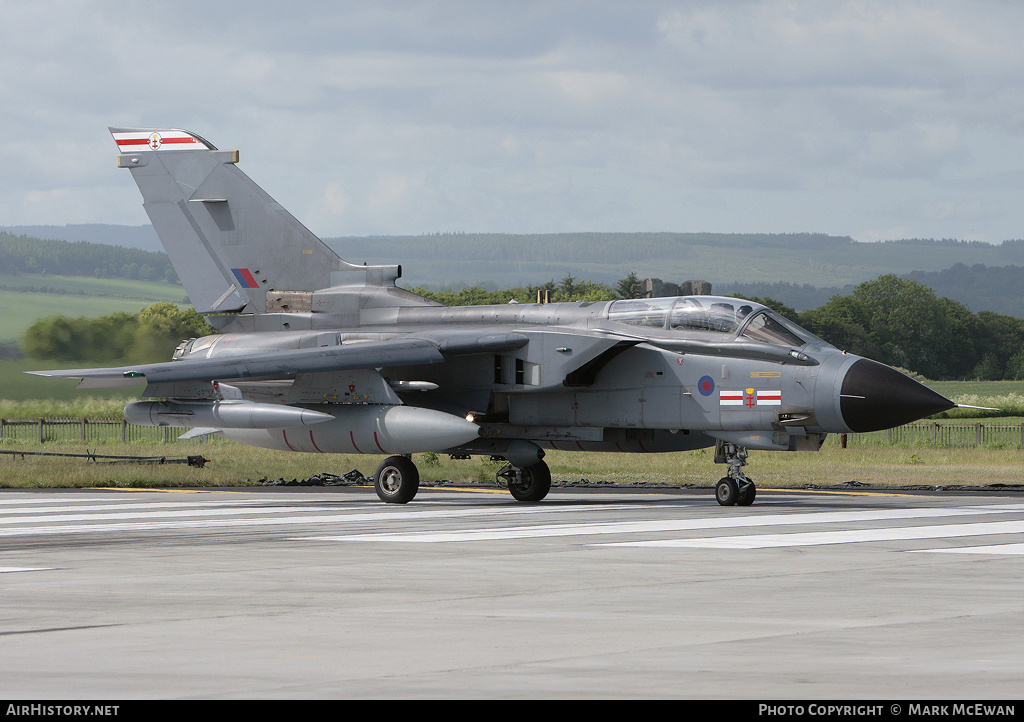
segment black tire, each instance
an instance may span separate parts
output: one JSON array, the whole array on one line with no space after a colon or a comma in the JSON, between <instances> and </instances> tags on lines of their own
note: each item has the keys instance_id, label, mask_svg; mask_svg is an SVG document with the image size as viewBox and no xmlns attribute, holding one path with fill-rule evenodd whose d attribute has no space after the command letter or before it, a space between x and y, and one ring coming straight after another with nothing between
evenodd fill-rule
<instances>
[{"instance_id":1,"label":"black tire","mask_svg":"<svg viewBox=\"0 0 1024 722\"><path fill-rule=\"evenodd\" d=\"M730 506L736 504L739 496L737 483L731 477L724 477L716 484L716 499L721 506Z\"/></svg>"},{"instance_id":2,"label":"black tire","mask_svg":"<svg viewBox=\"0 0 1024 722\"><path fill-rule=\"evenodd\" d=\"M748 477L747 481L750 482L743 491L740 492L736 502L737 505L742 506L749 506L753 503L756 496L756 488L752 481Z\"/></svg>"},{"instance_id":3,"label":"black tire","mask_svg":"<svg viewBox=\"0 0 1024 722\"><path fill-rule=\"evenodd\" d=\"M520 482L509 481L507 488L517 501L534 502L542 500L550 492L551 482L551 476L549 468L545 462L541 461L533 465L520 470Z\"/></svg>"},{"instance_id":4,"label":"black tire","mask_svg":"<svg viewBox=\"0 0 1024 722\"><path fill-rule=\"evenodd\" d=\"M415 496L418 490L419 482L418 470L411 460L402 456L392 456L384 460L378 467L374 476L374 488L380 499L384 502L402 504L410 502Z\"/></svg>"}]
</instances>

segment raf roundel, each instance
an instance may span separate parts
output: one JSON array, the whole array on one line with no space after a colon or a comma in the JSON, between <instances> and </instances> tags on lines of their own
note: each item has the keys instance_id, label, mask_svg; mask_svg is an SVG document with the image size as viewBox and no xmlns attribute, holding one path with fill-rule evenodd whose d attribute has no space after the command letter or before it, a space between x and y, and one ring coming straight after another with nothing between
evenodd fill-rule
<instances>
[{"instance_id":1,"label":"raf roundel","mask_svg":"<svg viewBox=\"0 0 1024 722\"><path fill-rule=\"evenodd\" d=\"M701 395L705 396L709 396L714 393L715 387L714 380L709 376L705 375L698 380L698 389Z\"/></svg>"}]
</instances>

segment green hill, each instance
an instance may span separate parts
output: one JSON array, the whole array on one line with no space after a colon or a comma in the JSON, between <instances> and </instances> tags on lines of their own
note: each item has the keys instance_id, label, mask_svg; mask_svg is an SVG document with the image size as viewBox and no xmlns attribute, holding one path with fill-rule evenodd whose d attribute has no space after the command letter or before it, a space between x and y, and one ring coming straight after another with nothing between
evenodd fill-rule
<instances>
[{"instance_id":1,"label":"green hill","mask_svg":"<svg viewBox=\"0 0 1024 722\"><path fill-rule=\"evenodd\" d=\"M401 286L437 290L478 285L490 290L541 284L569 276L612 286L631 272L668 281L703 279L713 283L715 292L775 298L798 310L817 308L834 295L847 293L857 284L891 272L920 281L975 311L987 310L1024 317L1024 241L1010 240L999 245L953 240L915 239L870 243L824 234L602 233L509 234L444 233L415 236L340 237L325 240L342 257L353 263L402 263ZM136 311L157 299L182 303L185 291L166 279L175 277L165 254L106 244L35 238L0 232L0 297L9 311L0 323L0 341L12 338L35 318L55 313L101 315L115 310ZM67 237L120 238L141 236L139 227L53 227ZM84 299L70 304L62 295L74 293ZM25 296L36 292L60 297Z\"/></svg>"},{"instance_id":2,"label":"green hill","mask_svg":"<svg viewBox=\"0 0 1024 722\"><path fill-rule=\"evenodd\" d=\"M176 282L176 276L168 258L164 253L81 241L71 242L59 240L41 239L29 236L0 232L0 271L7 273L20 273L52 275L90 276L100 278L121 278L168 282Z\"/></svg>"},{"instance_id":3,"label":"green hill","mask_svg":"<svg viewBox=\"0 0 1024 722\"><path fill-rule=\"evenodd\" d=\"M0 342L16 341L32 322L39 318L57 315L76 317L95 317L120 311L135 313L157 301L167 301L187 307L184 289L179 285L170 283L111 278L99 278L1 273L0 278L0 306L4 311L0 316Z\"/></svg>"},{"instance_id":4,"label":"green hill","mask_svg":"<svg viewBox=\"0 0 1024 722\"><path fill-rule=\"evenodd\" d=\"M614 233L585 233L528 235L459 233L411 236L327 238L328 245L351 263L402 263L404 285L437 288L488 283L491 287L511 287L557 280L568 274L611 285L632 271L642 278L653 277L675 282L693 279L708 280L717 287L748 283L772 283L811 284L816 287L840 287L857 284L888 273L904 274L914 271L939 271L957 264L999 266L1013 264L1024 265L1024 241L1007 241L1000 245L964 241L919 239L871 243L822 234Z\"/></svg>"},{"instance_id":5,"label":"green hill","mask_svg":"<svg viewBox=\"0 0 1024 722\"><path fill-rule=\"evenodd\" d=\"M47 316L94 317L121 311L135 313L158 300L183 305L187 303L185 291L179 284L166 254L138 249L79 241L72 242L0 232L0 304L4 311L0 316L0 343L16 341L24 330L36 319Z\"/></svg>"}]
</instances>

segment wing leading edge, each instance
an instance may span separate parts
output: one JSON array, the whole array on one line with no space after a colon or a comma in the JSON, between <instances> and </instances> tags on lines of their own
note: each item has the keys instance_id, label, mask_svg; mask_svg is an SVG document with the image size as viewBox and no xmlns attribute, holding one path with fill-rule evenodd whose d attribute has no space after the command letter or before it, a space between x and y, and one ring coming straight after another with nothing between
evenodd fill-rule
<instances>
[{"instance_id":1,"label":"wing leading edge","mask_svg":"<svg viewBox=\"0 0 1024 722\"><path fill-rule=\"evenodd\" d=\"M169 362L105 368L31 371L26 373L55 378L76 378L81 380L77 388L97 388L146 385L151 384L255 378L271 379L309 373L444 363L445 355L455 355L510 350L522 347L529 339L516 333L493 334L447 334L437 339L405 338L382 341L354 341L334 347L317 348L195 360L183 359Z\"/></svg>"}]
</instances>

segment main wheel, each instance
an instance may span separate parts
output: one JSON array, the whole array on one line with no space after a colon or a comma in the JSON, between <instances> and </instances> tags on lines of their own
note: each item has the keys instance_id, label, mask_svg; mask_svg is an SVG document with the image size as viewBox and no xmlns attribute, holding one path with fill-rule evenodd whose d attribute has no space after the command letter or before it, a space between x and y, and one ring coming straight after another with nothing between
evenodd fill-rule
<instances>
[{"instance_id":1,"label":"main wheel","mask_svg":"<svg viewBox=\"0 0 1024 722\"><path fill-rule=\"evenodd\" d=\"M385 502L402 504L407 503L413 499L418 491L419 481L418 470L410 459L402 456L392 456L384 460L379 466L374 476L374 484L375 490L380 499Z\"/></svg>"},{"instance_id":2,"label":"main wheel","mask_svg":"<svg viewBox=\"0 0 1024 722\"><path fill-rule=\"evenodd\" d=\"M508 489L516 500L532 502L541 500L548 494L551 484L551 476L549 468L545 462L541 461L520 470L519 480L509 480Z\"/></svg>"},{"instance_id":3,"label":"main wheel","mask_svg":"<svg viewBox=\"0 0 1024 722\"><path fill-rule=\"evenodd\" d=\"M724 477L716 484L716 498L719 504L725 506L736 505L739 495L737 482L729 477Z\"/></svg>"},{"instance_id":4,"label":"main wheel","mask_svg":"<svg viewBox=\"0 0 1024 722\"><path fill-rule=\"evenodd\" d=\"M749 506L753 503L756 496L756 488L752 481L748 478L747 481L749 482L739 494L737 499L736 504L740 506Z\"/></svg>"}]
</instances>

